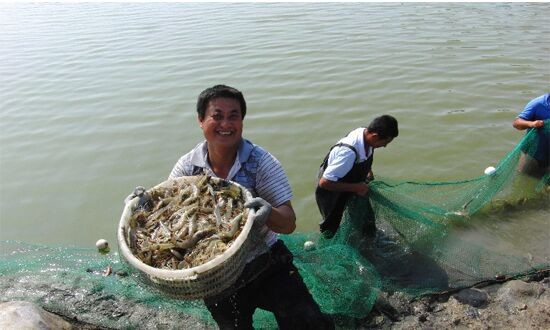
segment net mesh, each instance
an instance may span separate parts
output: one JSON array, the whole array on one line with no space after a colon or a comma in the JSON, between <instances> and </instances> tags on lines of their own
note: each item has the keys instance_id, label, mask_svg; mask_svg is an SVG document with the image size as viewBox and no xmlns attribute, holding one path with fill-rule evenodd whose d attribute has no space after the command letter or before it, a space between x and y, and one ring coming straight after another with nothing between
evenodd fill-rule
<instances>
[{"instance_id":1,"label":"net mesh","mask_svg":"<svg viewBox=\"0 0 550 330\"><path fill-rule=\"evenodd\" d=\"M402 292L412 297L462 288L486 281L501 280L550 268L550 227L548 223L550 216L550 177L547 171L539 179L521 174L518 170L524 160L535 156L542 146L541 141L549 137L550 123L547 119L544 128L528 131L520 142L498 165L494 173L467 180L448 182L411 182L386 179L373 181L368 198L355 196L349 201L339 230L332 239L325 239L317 233L296 233L282 238L295 256L294 261L312 294L324 312L333 314L339 326L346 327L354 320L366 317L371 310L380 292ZM140 328L140 321L110 313L94 313L90 307L47 292L46 287L97 294L99 300L111 295L134 306L188 315L207 325L215 325L202 301L184 301L169 298L144 285L116 253L101 255L94 249L40 246L6 240L0 243L0 290L4 300L30 300L62 315L80 314L80 320L108 328ZM260 329L277 328L273 314L258 309L254 317L254 327ZM374 237L362 237L360 229L369 212L374 212L378 230ZM114 272L126 272L130 276L102 276L101 272L111 265Z\"/></svg>"}]
</instances>

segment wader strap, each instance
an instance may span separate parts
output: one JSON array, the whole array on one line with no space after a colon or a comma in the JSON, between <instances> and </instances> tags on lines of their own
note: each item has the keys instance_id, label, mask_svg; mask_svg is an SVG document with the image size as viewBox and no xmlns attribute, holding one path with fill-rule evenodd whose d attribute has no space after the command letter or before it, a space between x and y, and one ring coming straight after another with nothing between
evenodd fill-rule
<instances>
[{"instance_id":1,"label":"wader strap","mask_svg":"<svg viewBox=\"0 0 550 330\"><path fill-rule=\"evenodd\" d=\"M354 152L356 156L355 163L357 164L359 161L359 155L356 149L351 145L344 143L339 143L332 146L329 151L326 155L319 168L318 173L317 179L319 180L324 172L327 166L330 153L332 149L338 146L342 146L347 147L354 151Z\"/></svg>"},{"instance_id":2,"label":"wader strap","mask_svg":"<svg viewBox=\"0 0 550 330\"><path fill-rule=\"evenodd\" d=\"M334 147L341 146L347 147L353 151L355 152L356 158L355 163L358 163L359 161L359 155L355 147L346 143L341 142L331 147L330 151L329 149L329 155L330 153ZM327 156L327 161L328 159L328 154Z\"/></svg>"},{"instance_id":3,"label":"wader strap","mask_svg":"<svg viewBox=\"0 0 550 330\"><path fill-rule=\"evenodd\" d=\"M348 200L352 193L331 191L322 188L317 185L315 193L316 202L322 217L320 224L320 231L328 238L332 237L336 232L340 224L342 216ZM350 145L339 143L331 148L340 145L348 147L356 152L356 161L352 168L339 182L364 182L371 168L373 160L373 155L363 162L358 162L359 158L357 151ZM328 161L329 151L319 170L318 179L320 179L327 165Z\"/></svg>"}]
</instances>

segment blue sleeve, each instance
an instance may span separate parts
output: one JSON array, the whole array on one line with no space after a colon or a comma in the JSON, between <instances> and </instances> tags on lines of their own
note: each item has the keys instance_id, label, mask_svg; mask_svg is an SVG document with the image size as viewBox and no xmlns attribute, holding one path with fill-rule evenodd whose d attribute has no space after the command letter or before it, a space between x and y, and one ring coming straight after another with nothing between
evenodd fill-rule
<instances>
[{"instance_id":1,"label":"blue sleeve","mask_svg":"<svg viewBox=\"0 0 550 330\"><path fill-rule=\"evenodd\" d=\"M522 119L531 121L536 120L542 120L550 118L550 108L548 102L549 94L545 94L536 98L532 100L526 105L524 109L517 117Z\"/></svg>"},{"instance_id":2,"label":"blue sleeve","mask_svg":"<svg viewBox=\"0 0 550 330\"><path fill-rule=\"evenodd\" d=\"M526 105L524 109L517 117L522 119L531 121L534 120L535 116L535 102L532 102L536 100L533 100Z\"/></svg>"}]
</instances>

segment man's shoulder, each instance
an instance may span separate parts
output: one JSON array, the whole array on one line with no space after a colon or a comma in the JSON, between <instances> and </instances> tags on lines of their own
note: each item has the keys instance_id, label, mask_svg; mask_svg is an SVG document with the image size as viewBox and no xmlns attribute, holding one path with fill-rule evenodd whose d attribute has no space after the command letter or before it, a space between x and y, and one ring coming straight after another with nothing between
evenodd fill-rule
<instances>
[{"instance_id":1,"label":"man's shoulder","mask_svg":"<svg viewBox=\"0 0 550 330\"><path fill-rule=\"evenodd\" d=\"M340 152L349 153L345 149L351 150L356 155L359 149L363 147L363 134L365 129L364 127L360 127L353 130L346 136L337 142L336 146L339 148Z\"/></svg>"},{"instance_id":2,"label":"man's shoulder","mask_svg":"<svg viewBox=\"0 0 550 330\"><path fill-rule=\"evenodd\" d=\"M269 153L266 149L259 145L255 144L248 140L244 139L244 142L243 151L246 155L249 160L252 156L252 158L257 159L259 160L264 159L267 157L273 157L270 152Z\"/></svg>"},{"instance_id":3,"label":"man's shoulder","mask_svg":"<svg viewBox=\"0 0 550 330\"><path fill-rule=\"evenodd\" d=\"M545 94L533 99L527 104L522 112L517 117L527 120L545 119L549 116L550 108L549 98L550 94Z\"/></svg>"},{"instance_id":4,"label":"man's shoulder","mask_svg":"<svg viewBox=\"0 0 550 330\"><path fill-rule=\"evenodd\" d=\"M205 141L202 141L182 156L181 156L180 160L183 161L191 161L194 157L198 157L200 158L204 153L204 149Z\"/></svg>"},{"instance_id":5,"label":"man's shoulder","mask_svg":"<svg viewBox=\"0 0 550 330\"><path fill-rule=\"evenodd\" d=\"M543 95L542 95L533 99L529 102L527 103L526 108L536 107L537 106L544 106L548 108L549 107L550 97L550 93L548 93Z\"/></svg>"},{"instance_id":6,"label":"man's shoulder","mask_svg":"<svg viewBox=\"0 0 550 330\"><path fill-rule=\"evenodd\" d=\"M343 138L338 142L343 142L354 146L364 139L363 138L364 132L366 128L362 127L360 127L355 129L350 132Z\"/></svg>"},{"instance_id":7,"label":"man's shoulder","mask_svg":"<svg viewBox=\"0 0 550 330\"><path fill-rule=\"evenodd\" d=\"M195 146L194 148L179 158L173 168L169 177L178 177L188 175L194 175L201 171L204 166L204 161L202 161L204 152L204 141Z\"/></svg>"},{"instance_id":8,"label":"man's shoulder","mask_svg":"<svg viewBox=\"0 0 550 330\"><path fill-rule=\"evenodd\" d=\"M355 154L359 151L357 151L357 147L355 145L343 142L340 142L333 146L334 153L339 154Z\"/></svg>"},{"instance_id":9,"label":"man's shoulder","mask_svg":"<svg viewBox=\"0 0 550 330\"><path fill-rule=\"evenodd\" d=\"M331 156L330 157L330 163L337 162L345 160L345 162L354 162L358 160L359 154L356 146L351 145L346 143L339 142L338 144L334 145L330 152Z\"/></svg>"}]
</instances>

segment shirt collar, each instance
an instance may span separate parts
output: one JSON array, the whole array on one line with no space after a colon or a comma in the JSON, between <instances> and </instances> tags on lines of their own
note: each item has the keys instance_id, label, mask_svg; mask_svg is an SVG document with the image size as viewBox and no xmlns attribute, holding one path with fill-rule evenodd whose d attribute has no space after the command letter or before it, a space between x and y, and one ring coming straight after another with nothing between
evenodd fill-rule
<instances>
[{"instance_id":1,"label":"shirt collar","mask_svg":"<svg viewBox=\"0 0 550 330\"><path fill-rule=\"evenodd\" d=\"M364 132L363 130L360 138L360 140L359 138L361 145L358 152L359 152L359 156L361 160L365 160L366 159L372 155L374 149L369 145L368 144L364 137ZM365 149L365 147L366 145L368 149L368 153Z\"/></svg>"},{"instance_id":2,"label":"shirt collar","mask_svg":"<svg viewBox=\"0 0 550 330\"><path fill-rule=\"evenodd\" d=\"M208 151L207 146L207 141L205 140L200 146L199 144L197 151L192 155L191 160L192 165L200 167L205 168L211 169L208 163L207 158ZM249 141L243 138L240 142L238 151L237 152L237 157L235 161L239 163L239 165L247 161L253 149L253 144ZM235 167L235 164L232 166Z\"/></svg>"}]
</instances>

